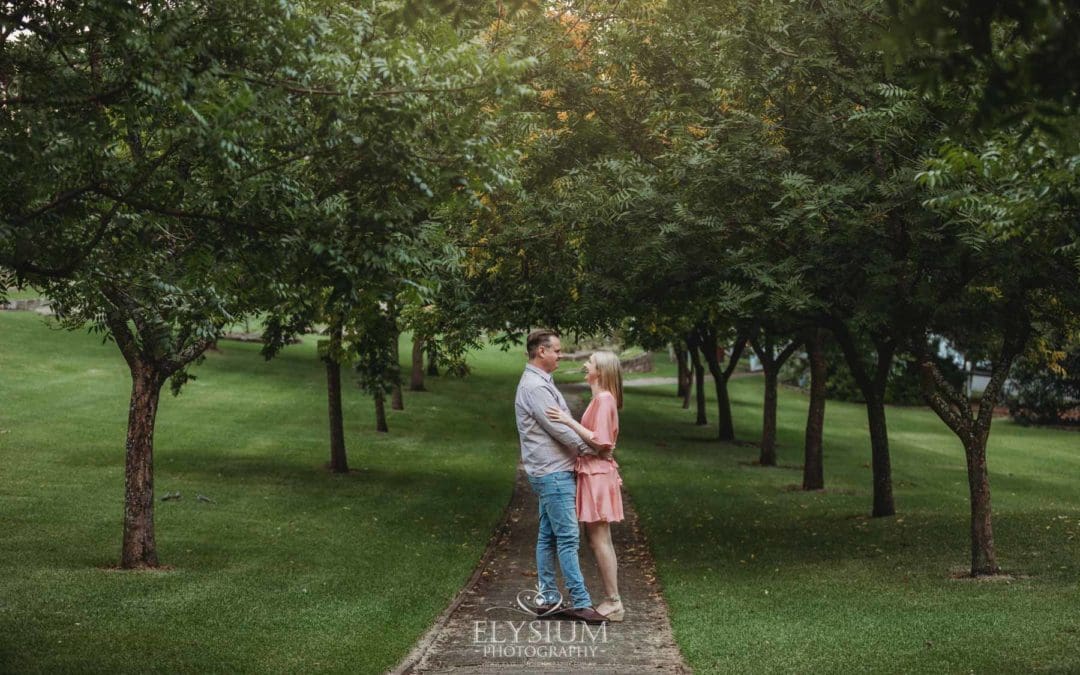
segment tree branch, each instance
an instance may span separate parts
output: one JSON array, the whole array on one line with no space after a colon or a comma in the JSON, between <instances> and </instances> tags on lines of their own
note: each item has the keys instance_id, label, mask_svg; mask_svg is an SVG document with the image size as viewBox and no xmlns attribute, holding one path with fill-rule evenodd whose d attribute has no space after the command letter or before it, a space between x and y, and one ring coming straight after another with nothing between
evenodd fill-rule
<instances>
[{"instance_id":1,"label":"tree branch","mask_svg":"<svg viewBox=\"0 0 1080 675\"><path fill-rule=\"evenodd\" d=\"M1030 329L1025 328L1014 332L1007 332L1003 340L1001 349L993 364L991 377L983 393L979 406L975 432L981 436L989 433L993 411L1012 365L1017 356L1022 352Z\"/></svg>"},{"instance_id":2,"label":"tree branch","mask_svg":"<svg viewBox=\"0 0 1080 675\"><path fill-rule=\"evenodd\" d=\"M88 192L92 192L95 188L100 187L100 183L95 182L77 188L62 192L51 201L36 210L17 219L20 225L39 217L50 211L78 198Z\"/></svg>"},{"instance_id":3,"label":"tree branch","mask_svg":"<svg viewBox=\"0 0 1080 675\"><path fill-rule=\"evenodd\" d=\"M63 278L70 275L90 254L100 244L113 220L119 211L121 202L114 198L114 205L109 211L101 216L97 230L88 243L80 247L81 251L77 254L64 266L57 268L45 268L30 262L13 259L9 261L0 260L4 264L13 268L20 274L28 273L51 278ZM142 187L175 150L175 143L164 150L125 191L123 197L127 197ZM105 188L99 184L89 187L86 191L104 195Z\"/></svg>"},{"instance_id":4,"label":"tree branch","mask_svg":"<svg viewBox=\"0 0 1080 675\"><path fill-rule=\"evenodd\" d=\"M0 99L0 106L38 106L57 107L67 105L78 105L90 103L101 105L107 105L116 101L122 93L126 91L130 83L125 81L122 85L100 93L83 97L63 97L56 99L47 99L19 96Z\"/></svg>"},{"instance_id":5,"label":"tree branch","mask_svg":"<svg viewBox=\"0 0 1080 675\"><path fill-rule=\"evenodd\" d=\"M725 380L729 379L738 365L740 359L747 343L748 337L742 332L738 333L729 358L728 364L724 371L724 376Z\"/></svg>"},{"instance_id":6,"label":"tree branch","mask_svg":"<svg viewBox=\"0 0 1080 675\"><path fill-rule=\"evenodd\" d=\"M842 321L831 317L827 317L827 322L845 356L850 372L865 395L876 393L871 380L849 330L846 324Z\"/></svg>"},{"instance_id":7,"label":"tree branch","mask_svg":"<svg viewBox=\"0 0 1080 675\"><path fill-rule=\"evenodd\" d=\"M920 360L921 377L924 396L931 407L943 422L966 444L971 438L973 421L969 406L957 406L945 398L954 399L959 397L950 384L945 380L938 367L925 353Z\"/></svg>"},{"instance_id":8,"label":"tree branch","mask_svg":"<svg viewBox=\"0 0 1080 675\"><path fill-rule=\"evenodd\" d=\"M112 306L105 309L105 319L110 331L131 371L134 372L141 368L142 360L135 337L127 324L127 319L122 313L114 293L106 289L103 293L105 298Z\"/></svg>"},{"instance_id":9,"label":"tree branch","mask_svg":"<svg viewBox=\"0 0 1080 675\"><path fill-rule=\"evenodd\" d=\"M789 359L800 344L799 340L793 340L783 349L777 357L776 360L777 365L782 365Z\"/></svg>"}]
</instances>

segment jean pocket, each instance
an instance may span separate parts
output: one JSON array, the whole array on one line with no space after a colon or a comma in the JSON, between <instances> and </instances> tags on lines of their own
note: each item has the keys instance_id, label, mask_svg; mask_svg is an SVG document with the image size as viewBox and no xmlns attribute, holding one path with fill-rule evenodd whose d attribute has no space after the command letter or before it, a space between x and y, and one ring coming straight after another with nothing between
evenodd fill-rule
<instances>
[{"instance_id":1,"label":"jean pocket","mask_svg":"<svg viewBox=\"0 0 1080 675\"><path fill-rule=\"evenodd\" d=\"M576 477L572 474L567 478L561 479L555 482L552 486L552 494L562 497L571 496L571 497L576 494Z\"/></svg>"}]
</instances>

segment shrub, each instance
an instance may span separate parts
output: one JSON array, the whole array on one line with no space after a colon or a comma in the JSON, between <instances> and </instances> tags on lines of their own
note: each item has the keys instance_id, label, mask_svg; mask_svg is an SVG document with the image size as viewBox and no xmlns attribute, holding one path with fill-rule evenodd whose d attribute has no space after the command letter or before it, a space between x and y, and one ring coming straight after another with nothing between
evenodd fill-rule
<instances>
[{"instance_id":1,"label":"shrub","mask_svg":"<svg viewBox=\"0 0 1080 675\"><path fill-rule=\"evenodd\" d=\"M1015 421L1022 424L1059 424L1063 422L1079 423L1077 419L1065 420L1065 413L1080 405L1080 346L1076 346L1061 360L1055 363L1059 368L1052 368L1048 360L1040 356L1027 355L1016 362L1012 370L1007 401L1010 414Z\"/></svg>"}]
</instances>

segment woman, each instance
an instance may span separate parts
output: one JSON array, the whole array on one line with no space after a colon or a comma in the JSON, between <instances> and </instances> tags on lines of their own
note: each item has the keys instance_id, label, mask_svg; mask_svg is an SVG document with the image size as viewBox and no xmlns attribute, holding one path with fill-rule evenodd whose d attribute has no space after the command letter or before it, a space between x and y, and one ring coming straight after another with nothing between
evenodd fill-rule
<instances>
[{"instance_id":1,"label":"woman","mask_svg":"<svg viewBox=\"0 0 1080 675\"><path fill-rule=\"evenodd\" d=\"M598 451L599 455L580 455L577 460L577 513L579 521L585 523L588 539L596 559L607 598L595 610L611 621L616 622L624 620L625 610L618 593L616 556L611 537L610 523L622 521L624 517L620 487L622 483L613 454L618 434L618 411L622 406L622 378L618 357L612 352L600 351L593 354L585 364L586 380L592 389L592 399L579 424L570 415L555 407L549 408L546 413L551 420L565 424L575 430L588 445Z\"/></svg>"}]
</instances>

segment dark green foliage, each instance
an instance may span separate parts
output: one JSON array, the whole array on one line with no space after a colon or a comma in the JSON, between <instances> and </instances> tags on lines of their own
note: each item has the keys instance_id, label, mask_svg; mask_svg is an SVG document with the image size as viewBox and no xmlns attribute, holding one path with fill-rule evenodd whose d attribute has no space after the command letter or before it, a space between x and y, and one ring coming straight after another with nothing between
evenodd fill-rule
<instances>
[{"instance_id":1,"label":"dark green foliage","mask_svg":"<svg viewBox=\"0 0 1080 675\"><path fill-rule=\"evenodd\" d=\"M917 359L910 354L902 353L896 357L890 371L885 392L885 404L917 406L926 405L921 386L921 377ZM829 399L851 402L864 402L863 395L854 379L839 347L828 341L825 350L828 369L827 394ZM782 381L806 389L809 385L809 364L804 353L800 352L791 358L782 371ZM958 389L963 389L964 374L952 359L937 357L936 363L951 384Z\"/></svg>"},{"instance_id":2,"label":"dark green foliage","mask_svg":"<svg viewBox=\"0 0 1080 675\"><path fill-rule=\"evenodd\" d=\"M1023 424L1043 424L1080 423L1080 414L1064 418L1065 413L1075 411L1080 405L1080 348L1075 347L1057 365L1053 371L1043 358L1029 356L1018 361L1010 373L1010 386L1007 399L1010 413L1014 420Z\"/></svg>"},{"instance_id":3,"label":"dark green foliage","mask_svg":"<svg viewBox=\"0 0 1080 675\"><path fill-rule=\"evenodd\" d=\"M883 40L893 53L917 59L920 77L929 89L958 85L975 89L979 94L979 119L990 126L1003 120L1025 118L1039 127L1050 130L1062 117L1074 114L1080 90L1080 8L1069 0L888 0L893 22Z\"/></svg>"}]
</instances>

